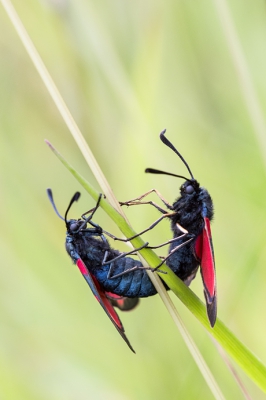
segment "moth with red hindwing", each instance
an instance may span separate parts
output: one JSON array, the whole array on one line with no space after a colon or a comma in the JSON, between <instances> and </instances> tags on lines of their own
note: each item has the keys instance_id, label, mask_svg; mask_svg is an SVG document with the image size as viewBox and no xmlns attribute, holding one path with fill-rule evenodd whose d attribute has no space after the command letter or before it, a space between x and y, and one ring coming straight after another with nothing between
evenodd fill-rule
<instances>
[{"instance_id":1,"label":"moth with red hindwing","mask_svg":"<svg viewBox=\"0 0 266 400\"><path fill-rule=\"evenodd\" d=\"M165 262L168 267L182 280L189 285L196 275L199 265L203 283L208 317L212 328L215 323L217 315L217 304L216 281L214 255L210 225L210 222L213 218L213 203L211 197L206 189L200 186L194 177L188 164L182 156L173 145L165 136L165 129L160 135L161 141L178 155L185 165L190 175L190 178L174 174L151 168L147 168L144 172L156 174L163 174L178 177L186 181L180 186L180 195L172 205L167 202L155 188L141 196L127 202L119 203L122 205L127 205L150 204L160 211L163 215L153 224L147 230L152 228L165 218L169 218L171 222L171 228L173 232L173 239L160 246L170 243L168 255L157 268L158 268ZM154 191L171 212L165 210L152 201L140 201L145 197Z\"/></svg>"},{"instance_id":2,"label":"moth with red hindwing","mask_svg":"<svg viewBox=\"0 0 266 400\"><path fill-rule=\"evenodd\" d=\"M104 230L98 225L91 220L100 203L101 194L95 207L82 215L82 218L77 220L73 219L68 220L67 215L73 203L79 199L81 193L77 192L72 198L66 211L64 219L59 213L55 205L51 189L47 189L49 199L57 215L64 220L67 228L66 239L66 250L73 261L79 269L94 295L108 316L119 333L133 352L133 349L125 334L124 328L113 306L117 307L124 312L132 309L138 304L138 298L152 296L157 293L146 272L146 268L142 266L141 262L130 257L128 255L146 246L147 243L139 249L134 250L127 253L122 253L111 248L104 234L106 234L118 240L128 241L124 239L119 239ZM91 224L92 228L87 228L87 224Z\"/></svg>"}]
</instances>

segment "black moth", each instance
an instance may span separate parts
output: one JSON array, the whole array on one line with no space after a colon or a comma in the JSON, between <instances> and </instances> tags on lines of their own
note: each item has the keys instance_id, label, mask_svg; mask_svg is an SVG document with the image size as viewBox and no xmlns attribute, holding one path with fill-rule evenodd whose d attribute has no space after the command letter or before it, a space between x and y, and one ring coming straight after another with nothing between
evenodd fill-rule
<instances>
[{"instance_id":1,"label":"black moth","mask_svg":"<svg viewBox=\"0 0 266 400\"><path fill-rule=\"evenodd\" d=\"M168 255L157 268L165 262L169 268L173 270L176 275L188 285L194 278L200 265L208 317L212 328L216 322L217 310L216 281L214 256L210 226L210 222L213 218L213 202L207 190L199 185L186 161L169 140L165 136L165 129L160 135L161 141L176 153L186 166L191 178L150 168L146 168L145 172L149 173L170 175L184 179L185 181L180 188L180 195L172 205L167 202L156 189L153 189L135 199L125 202L119 204L124 205L148 204L152 205L163 214L160 218L145 231L149 230L159 223L164 218L170 218L171 226L174 238L162 245L170 243L169 251ZM152 201L140 201L152 192L155 192L169 210L165 210Z\"/></svg>"}]
</instances>

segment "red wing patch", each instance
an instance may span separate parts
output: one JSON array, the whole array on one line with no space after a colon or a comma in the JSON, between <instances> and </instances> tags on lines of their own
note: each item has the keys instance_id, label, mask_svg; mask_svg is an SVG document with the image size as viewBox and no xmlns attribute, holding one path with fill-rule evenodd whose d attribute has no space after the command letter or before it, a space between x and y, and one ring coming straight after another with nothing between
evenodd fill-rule
<instances>
[{"instance_id":1,"label":"red wing patch","mask_svg":"<svg viewBox=\"0 0 266 400\"><path fill-rule=\"evenodd\" d=\"M101 287L99 283L95 277L91 274L83 261L80 257L76 263L78 267L84 278L90 287L95 297L102 307L120 334L126 342L132 351L135 352L127 338L124 332L125 332L122 324L117 313L116 312L107 296L105 291ZM112 294L115 296L117 295Z\"/></svg>"},{"instance_id":2,"label":"red wing patch","mask_svg":"<svg viewBox=\"0 0 266 400\"><path fill-rule=\"evenodd\" d=\"M197 237L195 245L195 250L196 256L199 260L201 267L201 273L204 286L204 292L207 305L207 311L210 322L213 327L216 319L217 310L216 299L216 284L215 265L213 248L211 235L210 222L208 218L204 218L205 225L201 234Z\"/></svg>"},{"instance_id":3,"label":"red wing patch","mask_svg":"<svg viewBox=\"0 0 266 400\"><path fill-rule=\"evenodd\" d=\"M130 311L135 308L138 304L139 303L139 299L137 298L131 298L120 296L110 292L105 292L106 295L111 302L112 305L118 308L123 311Z\"/></svg>"}]
</instances>

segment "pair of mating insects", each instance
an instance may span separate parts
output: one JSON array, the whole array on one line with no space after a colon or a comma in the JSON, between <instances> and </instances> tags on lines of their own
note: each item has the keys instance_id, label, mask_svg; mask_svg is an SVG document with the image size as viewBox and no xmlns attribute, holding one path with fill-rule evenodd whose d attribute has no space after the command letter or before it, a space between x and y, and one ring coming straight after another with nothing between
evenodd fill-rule
<instances>
[{"instance_id":1,"label":"pair of mating insects","mask_svg":"<svg viewBox=\"0 0 266 400\"><path fill-rule=\"evenodd\" d=\"M49 198L58 216L65 221L67 230L66 243L66 250L79 269L95 296L118 331L133 352L133 348L127 338L122 324L113 306L123 310L132 310L137 304L139 298L152 296L157 293L140 261L127 256L134 252L122 253L111 248L104 234L106 234L114 239L124 241L131 240L137 236L151 229L165 217L170 219L173 238L166 243L155 247L149 247L147 243L142 247L158 248L170 243L168 255L163 260L153 271L157 270L164 263L182 280L188 285L194 278L199 267L201 272L208 316L211 326L215 324L217 312L216 284L214 258L210 226L210 222L213 217L213 205L212 200L207 190L201 187L194 177L186 161L166 137L164 131L159 135L162 142L175 152L184 163L191 177L188 179L182 176L149 168L145 172L170 175L184 179L185 183L180 187L180 197L171 205L159 195L156 190L151 190L138 198L121 204L122 205L151 204L163 214L158 220L147 229L131 238L127 239L119 239L110 234L93 222L92 218L100 203L101 195L93 209L82 215L81 220L67 219L68 213L73 203L79 199L80 193L75 193L66 211L64 219L58 212L54 202L51 189L47 190ZM152 191L156 192L164 204L171 212L166 211L153 202L142 202L141 200ZM88 222L93 228L87 228Z\"/></svg>"}]
</instances>

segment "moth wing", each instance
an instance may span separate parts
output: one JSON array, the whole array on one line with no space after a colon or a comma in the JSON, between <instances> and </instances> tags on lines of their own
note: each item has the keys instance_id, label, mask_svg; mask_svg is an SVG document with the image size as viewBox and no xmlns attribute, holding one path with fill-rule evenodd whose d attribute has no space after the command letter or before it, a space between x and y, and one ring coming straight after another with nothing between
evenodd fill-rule
<instances>
[{"instance_id":1,"label":"moth wing","mask_svg":"<svg viewBox=\"0 0 266 400\"><path fill-rule=\"evenodd\" d=\"M121 321L120 321L119 317L110 301L106 295L106 292L102 290L99 283L95 277L91 274L84 263L80 257L76 263L78 267L84 278L88 284L95 297L100 304L119 333L125 341L131 350L135 353L135 352L125 334L125 331Z\"/></svg>"},{"instance_id":2,"label":"moth wing","mask_svg":"<svg viewBox=\"0 0 266 400\"><path fill-rule=\"evenodd\" d=\"M112 305L118 308L122 311L129 311L133 309L137 306L139 302L139 298L131 298L120 296L110 292L105 292L105 293L107 297L110 301Z\"/></svg>"},{"instance_id":3,"label":"moth wing","mask_svg":"<svg viewBox=\"0 0 266 400\"><path fill-rule=\"evenodd\" d=\"M217 314L217 305L216 282L215 265L214 254L211 235L210 222L208 218L204 217L204 227L202 233L197 237L195 245L195 249L196 257L199 259L201 268L201 274L203 282L204 288L204 292L207 308L207 312L210 323L213 328L216 320Z\"/></svg>"}]
</instances>

